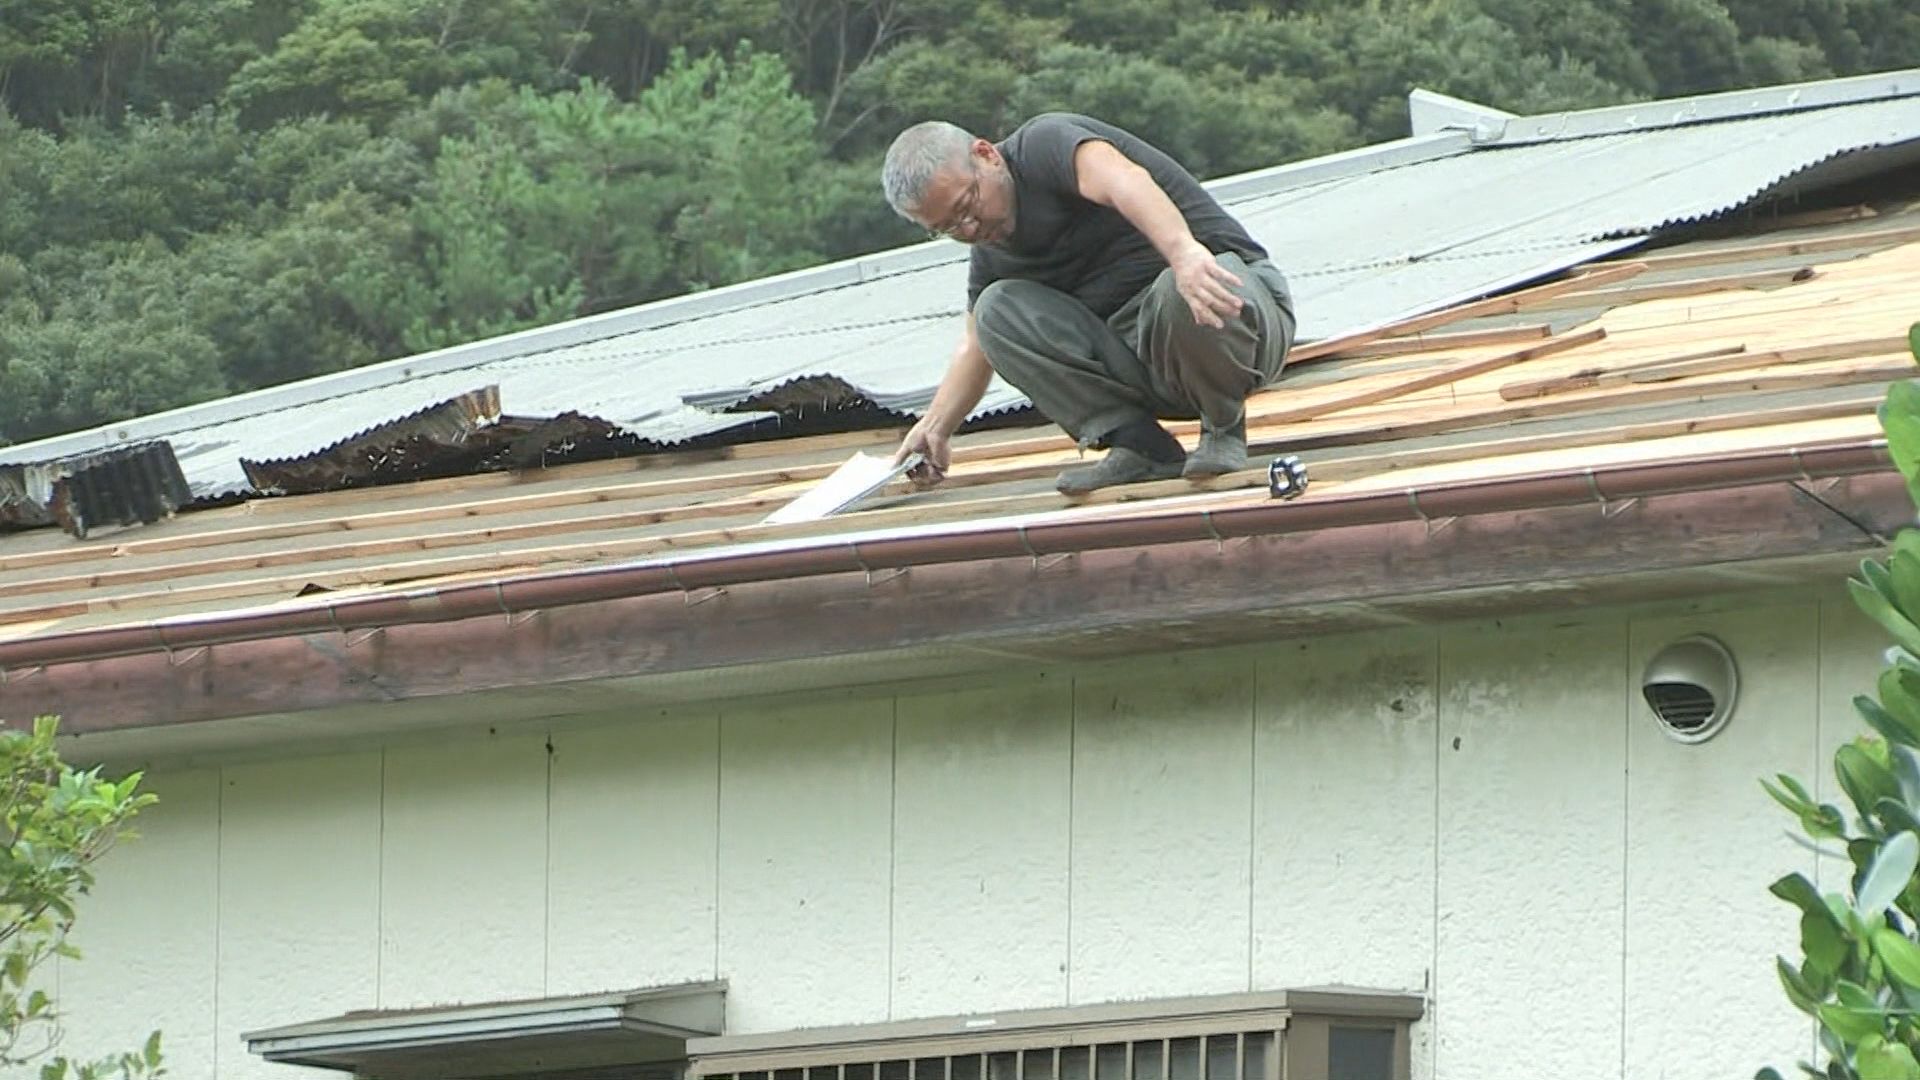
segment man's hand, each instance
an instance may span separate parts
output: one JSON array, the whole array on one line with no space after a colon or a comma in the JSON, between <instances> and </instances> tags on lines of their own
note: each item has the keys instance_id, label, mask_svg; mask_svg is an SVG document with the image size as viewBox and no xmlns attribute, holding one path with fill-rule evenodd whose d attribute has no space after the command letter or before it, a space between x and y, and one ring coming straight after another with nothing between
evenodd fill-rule
<instances>
[{"instance_id":1,"label":"man's hand","mask_svg":"<svg viewBox=\"0 0 1920 1080\"><path fill-rule=\"evenodd\" d=\"M932 488L943 480L951 464L950 431L930 412L920 420L907 434L891 460L896 466L917 452L924 459L906 474L917 488Z\"/></svg>"},{"instance_id":2,"label":"man's hand","mask_svg":"<svg viewBox=\"0 0 1920 1080\"><path fill-rule=\"evenodd\" d=\"M1118 210L1163 256L1174 273L1177 288L1198 324L1216 329L1223 328L1225 318L1238 316L1243 302L1230 290L1242 284L1237 276L1219 266L1212 253L1194 237L1180 211L1147 171L1107 142L1095 139L1082 142L1073 152L1077 188L1083 199Z\"/></svg>"},{"instance_id":3,"label":"man's hand","mask_svg":"<svg viewBox=\"0 0 1920 1080\"><path fill-rule=\"evenodd\" d=\"M921 420L908 433L891 461L897 466L917 452L924 460L908 472L909 479L920 489L930 488L943 480L951 464L950 438L982 399L994 374L989 361L979 343L974 315L970 310L966 315L963 334L945 374Z\"/></svg>"},{"instance_id":4,"label":"man's hand","mask_svg":"<svg viewBox=\"0 0 1920 1080\"><path fill-rule=\"evenodd\" d=\"M1194 318L1199 324L1216 329L1223 327L1225 318L1238 316L1243 302L1231 289L1242 284L1240 279L1220 265L1210 251L1196 240L1189 239L1170 263L1178 292L1188 302Z\"/></svg>"}]
</instances>

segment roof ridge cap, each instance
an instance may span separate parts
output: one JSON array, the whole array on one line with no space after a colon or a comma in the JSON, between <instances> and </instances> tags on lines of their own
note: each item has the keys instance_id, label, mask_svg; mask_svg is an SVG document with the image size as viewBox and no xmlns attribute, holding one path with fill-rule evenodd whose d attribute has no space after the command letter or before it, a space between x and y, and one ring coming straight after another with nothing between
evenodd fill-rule
<instances>
[{"instance_id":1,"label":"roof ridge cap","mask_svg":"<svg viewBox=\"0 0 1920 1080\"><path fill-rule=\"evenodd\" d=\"M1582 110L1513 117L1503 122L1499 132L1477 142L1482 147L1504 147L1755 118L1775 114L1849 106L1920 96L1920 67L1881 73L1654 100Z\"/></svg>"}]
</instances>

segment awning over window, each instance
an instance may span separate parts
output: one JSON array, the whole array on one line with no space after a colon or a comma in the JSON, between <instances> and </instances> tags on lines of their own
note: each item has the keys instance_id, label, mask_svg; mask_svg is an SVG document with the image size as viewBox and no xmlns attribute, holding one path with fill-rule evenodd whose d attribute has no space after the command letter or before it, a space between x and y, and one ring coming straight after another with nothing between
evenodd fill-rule
<instances>
[{"instance_id":1,"label":"awning over window","mask_svg":"<svg viewBox=\"0 0 1920 1080\"><path fill-rule=\"evenodd\" d=\"M1325 987L1003 1012L832 1028L700 1038L688 1042L688 1076L694 1080L1284 1080L1407 1080L1410 1068L1408 1025L1424 1016L1424 998L1418 994L1339 987Z\"/></svg>"},{"instance_id":2,"label":"awning over window","mask_svg":"<svg viewBox=\"0 0 1920 1080\"><path fill-rule=\"evenodd\" d=\"M380 1080L466 1080L502 1076L525 1077L578 1074L585 1070L677 1063L685 1057L688 1038L719 1035L723 1027L725 983L705 982L593 995L389 1011L367 1011L244 1034L249 1050L269 1061L339 1070ZM678 1068L662 1068L662 1078L675 1074Z\"/></svg>"},{"instance_id":3,"label":"awning over window","mask_svg":"<svg viewBox=\"0 0 1920 1080\"><path fill-rule=\"evenodd\" d=\"M1407 1025L1426 1014L1422 995L1349 988L1315 988L1093 1005L834 1028L700 1039L687 1043L687 1075L696 1080L1330 1080L1407 1080L1410 1065Z\"/></svg>"}]
</instances>

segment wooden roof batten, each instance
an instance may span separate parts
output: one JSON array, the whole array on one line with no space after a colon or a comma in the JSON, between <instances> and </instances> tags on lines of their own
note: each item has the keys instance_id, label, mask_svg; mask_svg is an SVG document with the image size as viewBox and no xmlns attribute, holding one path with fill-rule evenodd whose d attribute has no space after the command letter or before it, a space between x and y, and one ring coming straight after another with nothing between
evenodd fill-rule
<instances>
[{"instance_id":1,"label":"wooden roof batten","mask_svg":"<svg viewBox=\"0 0 1920 1080\"><path fill-rule=\"evenodd\" d=\"M1222 506L1150 508L1124 515L1000 519L958 527L915 527L732 548L607 566L592 566L470 583L256 608L215 616L173 619L0 642L0 669L73 662L334 630L378 629L410 623L449 622L486 615L528 613L605 599L751 583L1026 556L1035 558L1093 551L1316 532L1350 526L1502 514L1550 507L1613 503L1659 495L1745 485L1844 478L1887 470L1884 439L1859 437L1817 445L1553 471L1352 493L1296 504L1261 501ZM441 571L459 572L449 559Z\"/></svg>"}]
</instances>

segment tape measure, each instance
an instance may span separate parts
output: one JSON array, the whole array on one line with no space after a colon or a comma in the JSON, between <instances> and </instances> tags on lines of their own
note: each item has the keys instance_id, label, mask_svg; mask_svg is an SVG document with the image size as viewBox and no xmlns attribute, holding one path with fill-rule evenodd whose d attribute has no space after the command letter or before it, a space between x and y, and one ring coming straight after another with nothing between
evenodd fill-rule
<instances>
[{"instance_id":1,"label":"tape measure","mask_svg":"<svg viewBox=\"0 0 1920 1080\"><path fill-rule=\"evenodd\" d=\"M1272 497L1284 500L1294 499L1303 494L1309 483L1307 468L1297 455L1286 455L1272 459L1268 472L1269 491Z\"/></svg>"}]
</instances>

